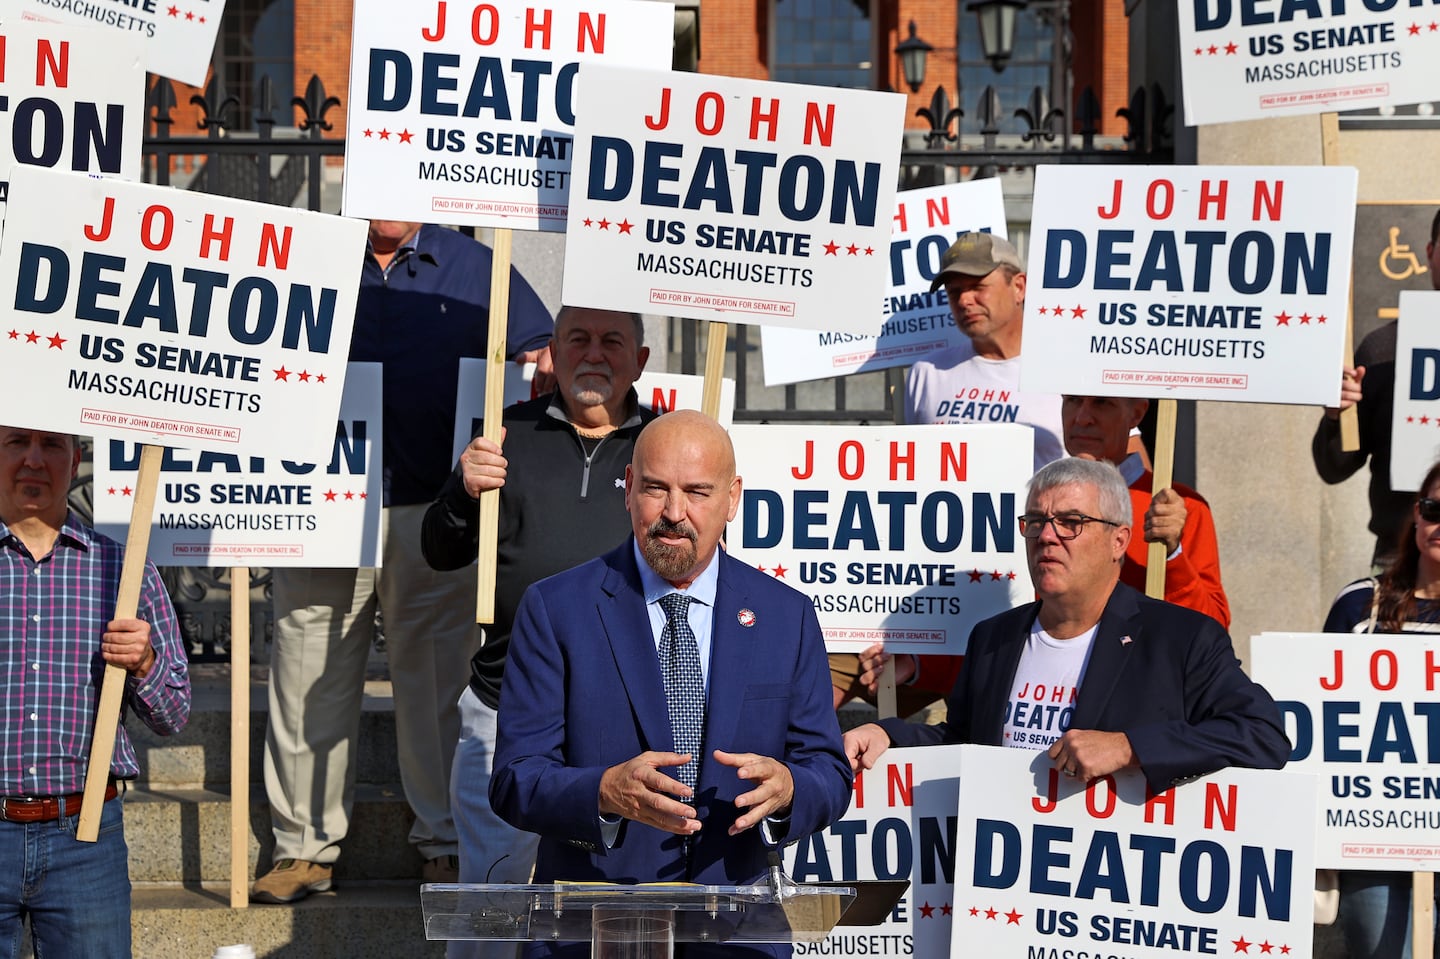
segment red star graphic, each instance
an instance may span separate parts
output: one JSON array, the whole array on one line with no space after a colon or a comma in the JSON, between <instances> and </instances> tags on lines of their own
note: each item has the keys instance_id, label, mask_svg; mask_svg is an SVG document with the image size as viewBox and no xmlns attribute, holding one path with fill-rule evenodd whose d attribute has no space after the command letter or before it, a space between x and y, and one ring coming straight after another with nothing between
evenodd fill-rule
<instances>
[{"instance_id":1,"label":"red star graphic","mask_svg":"<svg viewBox=\"0 0 1440 959\"><path fill-rule=\"evenodd\" d=\"M275 375L276 380L288 382L288 379L292 372L287 370L282 366L282 367L273 371Z\"/></svg>"},{"instance_id":2,"label":"red star graphic","mask_svg":"<svg viewBox=\"0 0 1440 959\"><path fill-rule=\"evenodd\" d=\"M1242 938L1232 941L1236 952L1241 952L1248 953L1248 949L1251 943L1244 939L1242 934Z\"/></svg>"},{"instance_id":3,"label":"red star graphic","mask_svg":"<svg viewBox=\"0 0 1440 959\"><path fill-rule=\"evenodd\" d=\"M195 14L191 11L186 11L185 16L186 21L193 21L195 18Z\"/></svg>"},{"instance_id":4,"label":"red star graphic","mask_svg":"<svg viewBox=\"0 0 1440 959\"><path fill-rule=\"evenodd\" d=\"M970 582L979 582L982 580L983 574L977 569L969 572Z\"/></svg>"},{"instance_id":5,"label":"red star graphic","mask_svg":"<svg viewBox=\"0 0 1440 959\"><path fill-rule=\"evenodd\" d=\"M825 255L836 255L839 248L839 246L832 241L824 245Z\"/></svg>"},{"instance_id":6,"label":"red star graphic","mask_svg":"<svg viewBox=\"0 0 1440 959\"><path fill-rule=\"evenodd\" d=\"M363 136L366 138L373 138L374 131L368 128L363 131Z\"/></svg>"},{"instance_id":7,"label":"red star graphic","mask_svg":"<svg viewBox=\"0 0 1440 959\"><path fill-rule=\"evenodd\" d=\"M350 501L354 499L354 493L350 491L344 491L344 500Z\"/></svg>"},{"instance_id":8,"label":"red star graphic","mask_svg":"<svg viewBox=\"0 0 1440 959\"><path fill-rule=\"evenodd\" d=\"M866 256L873 256L874 252L873 248L867 246L864 251Z\"/></svg>"},{"instance_id":9,"label":"red star graphic","mask_svg":"<svg viewBox=\"0 0 1440 959\"><path fill-rule=\"evenodd\" d=\"M399 133L400 142L408 144L412 140L414 135L407 128Z\"/></svg>"},{"instance_id":10,"label":"red star graphic","mask_svg":"<svg viewBox=\"0 0 1440 959\"><path fill-rule=\"evenodd\" d=\"M1203 55L1203 48L1198 47L1194 49L1195 56L1199 56Z\"/></svg>"},{"instance_id":11,"label":"red star graphic","mask_svg":"<svg viewBox=\"0 0 1440 959\"><path fill-rule=\"evenodd\" d=\"M1218 54L1218 48L1216 45L1212 45L1207 48L1208 54L1212 56Z\"/></svg>"},{"instance_id":12,"label":"red star graphic","mask_svg":"<svg viewBox=\"0 0 1440 959\"><path fill-rule=\"evenodd\" d=\"M1414 421L1414 417L1412 416L1407 416L1407 420L1406 418L1407 423L1413 423Z\"/></svg>"},{"instance_id":13,"label":"red star graphic","mask_svg":"<svg viewBox=\"0 0 1440 959\"><path fill-rule=\"evenodd\" d=\"M56 349L63 349L63 345L67 340L63 338L57 333L47 338L49 342L49 347Z\"/></svg>"},{"instance_id":14,"label":"red star graphic","mask_svg":"<svg viewBox=\"0 0 1440 959\"><path fill-rule=\"evenodd\" d=\"M762 565L757 564L757 570L762 573L767 571L766 567Z\"/></svg>"},{"instance_id":15,"label":"red star graphic","mask_svg":"<svg viewBox=\"0 0 1440 959\"><path fill-rule=\"evenodd\" d=\"M1299 318L1301 325L1309 325L1311 317L1308 313L1302 313Z\"/></svg>"},{"instance_id":16,"label":"red star graphic","mask_svg":"<svg viewBox=\"0 0 1440 959\"><path fill-rule=\"evenodd\" d=\"M1062 316L1065 310L1062 306L1056 306L1051 308L1052 316Z\"/></svg>"},{"instance_id":17,"label":"red star graphic","mask_svg":"<svg viewBox=\"0 0 1440 959\"><path fill-rule=\"evenodd\" d=\"M1262 954L1269 954L1272 950L1274 946L1267 941L1260 942L1260 949Z\"/></svg>"},{"instance_id":18,"label":"red star graphic","mask_svg":"<svg viewBox=\"0 0 1440 959\"><path fill-rule=\"evenodd\" d=\"M585 227L590 227L594 221L589 218L585 218L582 222Z\"/></svg>"},{"instance_id":19,"label":"red star graphic","mask_svg":"<svg viewBox=\"0 0 1440 959\"><path fill-rule=\"evenodd\" d=\"M1408 33L1413 36L1418 35L1421 31L1421 26L1417 24L1413 24L1408 27Z\"/></svg>"},{"instance_id":20,"label":"red star graphic","mask_svg":"<svg viewBox=\"0 0 1440 959\"><path fill-rule=\"evenodd\" d=\"M19 337L19 332L15 330L11 330L8 334L9 339L13 340L17 340Z\"/></svg>"},{"instance_id":21,"label":"red star graphic","mask_svg":"<svg viewBox=\"0 0 1440 959\"><path fill-rule=\"evenodd\" d=\"M1420 424L1425 425L1429 423L1430 419L1428 416L1422 416L1420 419Z\"/></svg>"},{"instance_id":22,"label":"red star graphic","mask_svg":"<svg viewBox=\"0 0 1440 959\"><path fill-rule=\"evenodd\" d=\"M206 19L203 15L198 18L198 22L202 24L206 23Z\"/></svg>"},{"instance_id":23,"label":"red star graphic","mask_svg":"<svg viewBox=\"0 0 1440 959\"><path fill-rule=\"evenodd\" d=\"M132 488L126 486L122 488L122 495L127 496L131 496L133 492Z\"/></svg>"},{"instance_id":24,"label":"red star graphic","mask_svg":"<svg viewBox=\"0 0 1440 959\"><path fill-rule=\"evenodd\" d=\"M1288 945L1281 945L1281 955L1288 955L1292 949Z\"/></svg>"},{"instance_id":25,"label":"red star graphic","mask_svg":"<svg viewBox=\"0 0 1440 959\"><path fill-rule=\"evenodd\" d=\"M934 907L927 903L926 903L920 907L920 913L923 918L933 918Z\"/></svg>"},{"instance_id":26,"label":"red star graphic","mask_svg":"<svg viewBox=\"0 0 1440 959\"><path fill-rule=\"evenodd\" d=\"M785 567L776 565L772 571L776 578L784 578L787 571Z\"/></svg>"},{"instance_id":27,"label":"red star graphic","mask_svg":"<svg viewBox=\"0 0 1440 959\"><path fill-rule=\"evenodd\" d=\"M951 904L946 903L941 906L942 915L947 916L951 915L953 911Z\"/></svg>"},{"instance_id":28,"label":"red star graphic","mask_svg":"<svg viewBox=\"0 0 1440 959\"><path fill-rule=\"evenodd\" d=\"M368 499L368 494L364 491L359 492L359 497L362 501Z\"/></svg>"},{"instance_id":29,"label":"red star graphic","mask_svg":"<svg viewBox=\"0 0 1440 959\"><path fill-rule=\"evenodd\" d=\"M606 219L601 219L598 223L599 228L602 230L608 230L611 222Z\"/></svg>"},{"instance_id":30,"label":"red star graphic","mask_svg":"<svg viewBox=\"0 0 1440 959\"><path fill-rule=\"evenodd\" d=\"M179 12L178 10L178 6L170 6L167 11L170 17L178 17Z\"/></svg>"},{"instance_id":31,"label":"red star graphic","mask_svg":"<svg viewBox=\"0 0 1440 959\"><path fill-rule=\"evenodd\" d=\"M300 382L309 382L311 378L311 374L308 373L308 371L303 370L298 374L298 378Z\"/></svg>"},{"instance_id":32,"label":"red star graphic","mask_svg":"<svg viewBox=\"0 0 1440 959\"><path fill-rule=\"evenodd\" d=\"M998 914L997 910L992 907L985 910L985 915L987 920L991 920L995 919Z\"/></svg>"},{"instance_id":33,"label":"red star graphic","mask_svg":"<svg viewBox=\"0 0 1440 959\"><path fill-rule=\"evenodd\" d=\"M1048 314L1048 309L1042 306L1038 308L1038 315L1044 316Z\"/></svg>"},{"instance_id":34,"label":"red star graphic","mask_svg":"<svg viewBox=\"0 0 1440 959\"><path fill-rule=\"evenodd\" d=\"M853 256L858 255L859 249L857 245L851 244L846 248L848 255Z\"/></svg>"},{"instance_id":35,"label":"red star graphic","mask_svg":"<svg viewBox=\"0 0 1440 959\"><path fill-rule=\"evenodd\" d=\"M324 495L327 502L332 502L336 500L336 493L332 490L327 490Z\"/></svg>"},{"instance_id":36,"label":"red star graphic","mask_svg":"<svg viewBox=\"0 0 1440 959\"><path fill-rule=\"evenodd\" d=\"M1288 326L1289 324L1290 316L1282 310L1282 313L1275 316L1278 326Z\"/></svg>"},{"instance_id":37,"label":"red star graphic","mask_svg":"<svg viewBox=\"0 0 1440 959\"><path fill-rule=\"evenodd\" d=\"M1024 916L1013 909L1011 911L1005 914L1007 918L1007 924L1014 924L1019 925L1019 920Z\"/></svg>"},{"instance_id":38,"label":"red star graphic","mask_svg":"<svg viewBox=\"0 0 1440 959\"><path fill-rule=\"evenodd\" d=\"M116 491L115 487L110 487L107 491L107 495L115 495Z\"/></svg>"},{"instance_id":39,"label":"red star graphic","mask_svg":"<svg viewBox=\"0 0 1440 959\"><path fill-rule=\"evenodd\" d=\"M1435 22L1431 22L1428 26L1429 32L1435 32L1440 31L1440 23Z\"/></svg>"},{"instance_id":40,"label":"red star graphic","mask_svg":"<svg viewBox=\"0 0 1440 959\"><path fill-rule=\"evenodd\" d=\"M625 234L629 234L634 226L626 219L617 224L620 233Z\"/></svg>"},{"instance_id":41,"label":"red star graphic","mask_svg":"<svg viewBox=\"0 0 1440 959\"><path fill-rule=\"evenodd\" d=\"M381 140L388 140L390 137L390 132L387 128L382 128L379 132L379 136Z\"/></svg>"},{"instance_id":42,"label":"red star graphic","mask_svg":"<svg viewBox=\"0 0 1440 959\"><path fill-rule=\"evenodd\" d=\"M1234 42L1230 42L1224 48L1227 55L1235 55L1237 52L1237 46Z\"/></svg>"},{"instance_id":43,"label":"red star graphic","mask_svg":"<svg viewBox=\"0 0 1440 959\"><path fill-rule=\"evenodd\" d=\"M991 576L991 581L1000 581L1003 577L1002 573L998 571L992 571Z\"/></svg>"},{"instance_id":44,"label":"red star graphic","mask_svg":"<svg viewBox=\"0 0 1440 959\"><path fill-rule=\"evenodd\" d=\"M327 380L325 374L316 374L316 379L317 383L323 383Z\"/></svg>"},{"instance_id":45,"label":"red star graphic","mask_svg":"<svg viewBox=\"0 0 1440 959\"><path fill-rule=\"evenodd\" d=\"M1317 323L1322 325L1326 323L1327 317L1324 315L1320 315L1316 317Z\"/></svg>"},{"instance_id":46,"label":"red star graphic","mask_svg":"<svg viewBox=\"0 0 1440 959\"><path fill-rule=\"evenodd\" d=\"M1078 305L1071 310L1073 318L1084 318L1086 311L1082 306Z\"/></svg>"},{"instance_id":47,"label":"red star graphic","mask_svg":"<svg viewBox=\"0 0 1440 959\"><path fill-rule=\"evenodd\" d=\"M1017 574L1013 571L1009 571L1007 575L1008 579L1013 581L1017 578Z\"/></svg>"},{"instance_id":48,"label":"red star graphic","mask_svg":"<svg viewBox=\"0 0 1440 959\"><path fill-rule=\"evenodd\" d=\"M26 334L26 340L27 344L38 343L40 336L33 330Z\"/></svg>"},{"instance_id":49,"label":"red star graphic","mask_svg":"<svg viewBox=\"0 0 1440 959\"><path fill-rule=\"evenodd\" d=\"M978 908L974 907L970 907L968 910L969 915L973 917L978 916L979 912Z\"/></svg>"}]
</instances>

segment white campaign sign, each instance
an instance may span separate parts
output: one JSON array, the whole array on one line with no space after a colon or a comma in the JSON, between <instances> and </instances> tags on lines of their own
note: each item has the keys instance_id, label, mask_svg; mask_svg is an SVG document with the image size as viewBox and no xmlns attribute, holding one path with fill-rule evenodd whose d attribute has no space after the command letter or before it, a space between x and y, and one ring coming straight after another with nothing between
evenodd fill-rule
<instances>
[{"instance_id":1,"label":"white campaign sign","mask_svg":"<svg viewBox=\"0 0 1440 959\"><path fill-rule=\"evenodd\" d=\"M585 100L576 120L574 178L568 219L563 298L569 304L741 323L874 333L874 318L855 306L878 303L884 291L904 105L900 95L682 73L668 73L586 64L581 69Z\"/></svg>"},{"instance_id":2,"label":"white campaign sign","mask_svg":"<svg viewBox=\"0 0 1440 959\"><path fill-rule=\"evenodd\" d=\"M1440 18L1434 6L1421 0L1367 0L1363 3L1308 0L1275 4L1258 0L1178 0L1185 122L1194 125L1419 103L1435 99L1435 59L1440 53Z\"/></svg>"},{"instance_id":3,"label":"white campaign sign","mask_svg":"<svg viewBox=\"0 0 1440 959\"><path fill-rule=\"evenodd\" d=\"M975 622L1034 598L1016 518L1024 507L1024 485L1033 472L1031 430L1015 425L912 426L908 427L740 425L730 429L743 486L741 506L726 541L732 555L811 595L830 651L860 651L879 641L895 652L960 654Z\"/></svg>"},{"instance_id":4,"label":"white campaign sign","mask_svg":"<svg viewBox=\"0 0 1440 959\"><path fill-rule=\"evenodd\" d=\"M3 113L5 134L0 137L0 176L5 176L15 163L139 180L144 126L145 69L138 38L112 38L101 30L70 25L17 21L9 17L0 32L0 101L6 105ZM13 183L0 182L0 218L15 188Z\"/></svg>"},{"instance_id":5,"label":"white campaign sign","mask_svg":"<svg viewBox=\"0 0 1440 959\"><path fill-rule=\"evenodd\" d=\"M1356 170L1342 167L1055 167L1037 168L1022 346L1021 390L1057 393L1322 405L1338 405L1351 270Z\"/></svg>"},{"instance_id":6,"label":"white campaign sign","mask_svg":"<svg viewBox=\"0 0 1440 959\"><path fill-rule=\"evenodd\" d=\"M1312 847L1317 785L1313 775L1231 768L1150 797L1141 772L1126 770L1085 783L1060 776L1043 752L969 744L961 748L952 954L1002 959L1073 956L1156 959L1178 955L1266 955L1305 959L1312 954Z\"/></svg>"},{"instance_id":7,"label":"white campaign sign","mask_svg":"<svg viewBox=\"0 0 1440 959\"><path fill-rule=\"evenodd\" d=\"M766 386L791 383L907 365L958 344L965 338L955 326L943 288L931 292L931 281L938 275L943 254L961 233L983 230L1007 237L1002 187L996 177L901 192L897 196L888 256L889 286L867 334L762 327L761 335Z\"/></svg>"},{"instance_id":8,"label":"white campaign sign","mask_svg":"<svg viewBox=\"0 0 1440 959\"><path fill-rule=\"evenodd\" d=\"M696 375L645 372L634 384L640 405L659 414L685 409L698 411L702 408L704 376ZM728 430L733 422L735 382L732 378L725 377L721 379L717 421Z\"/></svg>"},{"instance_id":9,"label":"white campaign sign","mask_svg":"<svg viewBox=\"0 0 1440 959\"><path fill-rule=\"evenodd\" d=\"M1266 632L1251 639L1252 678L1266 687L1279 704L1293 749L1287 769L1316 773L1322 785L1320 814L1315 825L1316 865L1323 868L1434 872L1440 865L1440 705L1436 701L1436 681L1440 674L1440 636L1425 634L1315 634Z\"/></svg>"},{"instance_id":10,"label":"white campaign sign","mask_svg":"<svg viewBox=\"0 0 1440 959\"><path fill-rule=\"evenodd\" d=\"M355 0L343 209L348 215L557 232L564 231L570 191L575 117L584 96L576 75L581 64L608 63L667 71L672 63L674 5L653 0L582 0L553 6L398 2L391 0Z\"/></svg>"},{"instance_id":11,"label":"white campaign sign","mask_svg":"<svg viewBox=\"0 0 1440 959\"><path fill-rule=\"evenodd\" d=\"M17 19L80 26L95 33L114 49L108 56L134 51L140 58L138 68L197 87L205 84L226 0L118 0L114 3L91 0L0 0L0 18L8 23ZM85 69L104 74L99 64L85 64Z\"/></svg>"},{"instance_id":12,"label":"white campaign sign","mask_svg":"<svg viewBox=\"0 0 1440 959\"><path fill-rule=\"evenodd\" d=\"M382 529L381 524L382 492L380 454L383 447L380 363L354 363L347 372L332 454L321 463L300 464L267 457L166 450L162 460L148 555L156 564L172 566L293 566L351 568L381 566ZM94 496L96 528L123 543L131 517L132 496L139 466L139 445L119 439L98 439L95 448Z\"/></svg>"},{"instance_id":13,"label":"white campaign sign","mask_svg":"<svg viewBox=\"0 0 1440 959\"><path fill-rule=\"evenodd\" d=\"M844 817L826 829L786 848L786 873L798 883L909 879L912 885L883 924L867 927L836 927L822 943L795 943L795 957L864 956L879 959L949 959L955 901L953 897L959 746L889 749L876 766L857 776L852 801Z\"/></svg>"},{"instance_id":14,"label":"white campaign sign","mask_svg":"<svg viewBox=\"0 0 1440 959\"><path fill-rule=\"evenodd\" d=\"M333 446L366 236L366 222L153 186L15 166L0 263L0 274L16 279L0 338L8 379L0 407L2 421L59 432L116 435L137 442L308 462L328 461Z\"/></svg>"},{"instance_id":15,"label":"white campaign sign","mask_svg":"<svg viewBox=\"0 0 1440 959\"><path fill-rule=\"evenodd\" d=\"M1393 491L1416 491L1428 471L1440 458L1440 338L1437 334L1436 318L1440 315L1440 291L1401 291L1395 357L1395 376L1391 431L1391 468L1389 480Z\"/></svg>"},{"instance_id":16,"label":"white campaign sign","mask_svg":"<svg viewBox=\"0 0 1440 959\"><path fill-rule=\"evenodd\" d=\"M457 462L470 440L482 430L487 376L487 360L462 356L459 360L459 373L452 461ZM531 399L534 364L527 364L518 370L515 364L507 363L505 367L505 381L501 406L505 408Z\"/></svg>"}]
</instances>

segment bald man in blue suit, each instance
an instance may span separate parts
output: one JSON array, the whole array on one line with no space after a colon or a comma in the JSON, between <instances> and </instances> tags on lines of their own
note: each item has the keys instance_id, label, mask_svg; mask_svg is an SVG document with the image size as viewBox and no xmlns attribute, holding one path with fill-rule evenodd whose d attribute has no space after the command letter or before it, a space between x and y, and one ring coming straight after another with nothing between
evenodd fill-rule
<instances>
[{"instance_id":1,"label":"bald man in blue suit","mask_svg":"<svg viewBox=\"0 0 1440 959\"><path fill-rule=\"evenodd\" d=\"M500 707L492 802L499 815L516 827L542 835L534 881L690 882L733 886L763 877L769 850L827 827L847 809L852 779L835 718L821 630L808 597L727 556L717 545L739 502L741 484L726 431L708 417L682 410L648 424L636 443L625 494L635 536L603 557L533 585L518 611ZM659 599L675 590L686 594L705 681L703 744L696 755L677 752L658 653L666 621ZM676 953L691 957L740 951L788 957L789 945L707 946L680 943ZM529 955L588 954L588 944L534 943ZM696 763L694 788L686 785L679 767Z\"/></svg>"}]
</instances>

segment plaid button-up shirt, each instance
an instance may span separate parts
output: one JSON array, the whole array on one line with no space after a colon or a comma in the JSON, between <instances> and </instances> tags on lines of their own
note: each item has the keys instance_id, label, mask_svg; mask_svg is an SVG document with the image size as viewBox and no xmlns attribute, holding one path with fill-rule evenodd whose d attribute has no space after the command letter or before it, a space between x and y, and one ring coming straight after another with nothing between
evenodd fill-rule
<instances>
[{"instance_id":1,"label":"plaid button-up shirt","mask_svg":"<svg viewBox=\"0 0 1440 959\"><path fill-rule=\"evenodd\" d=\"M83 788L105 664L99 651L106 625L114 616L123 559L123 547L81 523L69 515L50 554L37 561L7 525L0 522L0 796L47 796L80 792ZM155 568L147 562L137 617L148 623L156 660L144 681L127 676L124 708L160 734L175 733L188 721L190 689L186 656L172 605ZM140 772L132 742L122 724L118 731L110 771L118 778L133 778Z\"/></svg>"}]
</instances>

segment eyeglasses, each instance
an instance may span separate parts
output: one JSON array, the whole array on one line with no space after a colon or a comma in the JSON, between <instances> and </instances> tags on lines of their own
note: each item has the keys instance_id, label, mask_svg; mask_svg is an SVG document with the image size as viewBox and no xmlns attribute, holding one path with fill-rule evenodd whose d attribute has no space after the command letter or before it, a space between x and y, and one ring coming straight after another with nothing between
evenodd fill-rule
<instances>
[{"instance_id":1,"label":"eyeglasses","mask_svg":"<svg viewBox=\"0 0 1440 959\"><path fill-rule=\"evenodd\" d=\"M1121 523L1079 513L1064 513L1055 515L1035 514L1024 514L1018 517L1019 528L1023 538L1032 539L1040 537L1047 524L1053 524L1057 538L1064 540L1072 540L1081 535L1087 523L1096 522L1118 527Z\"/></svg>"},{"instance_id":2,"label":"eyeglasses","mask_svg":"<svg viewBox=\"0 0 1440 959\"><path fill-rule=\"evenodd\" d=\"M1416 503L1416 509L1420 518L1430 523L1440 522L1440 500L1429 498L1420 498Z\"/></svg>"}]
</instances>

